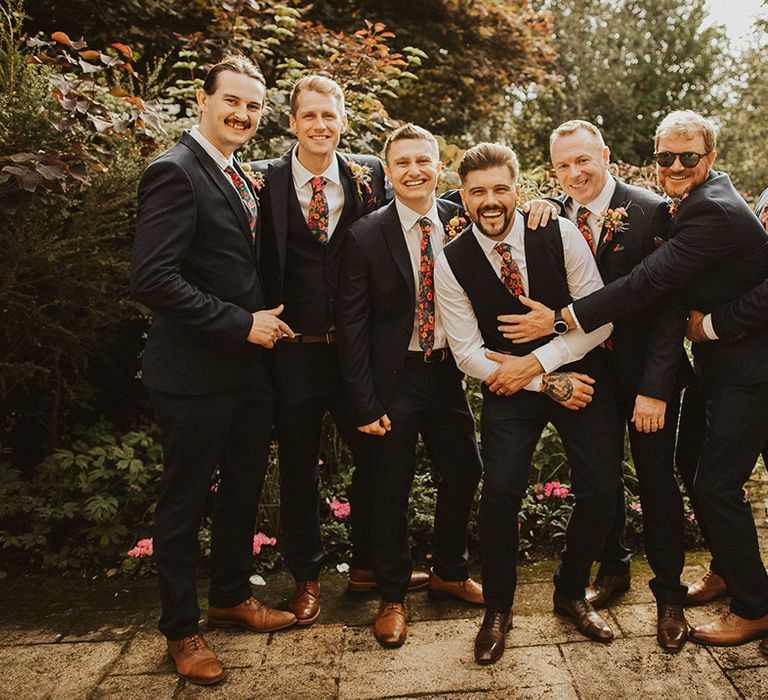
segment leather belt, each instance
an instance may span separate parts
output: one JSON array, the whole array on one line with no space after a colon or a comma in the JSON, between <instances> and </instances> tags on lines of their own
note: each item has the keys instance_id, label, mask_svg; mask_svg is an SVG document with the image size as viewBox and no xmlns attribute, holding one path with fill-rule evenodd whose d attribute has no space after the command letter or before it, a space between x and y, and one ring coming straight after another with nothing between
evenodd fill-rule
<instances>
[{"instance_id":1,"label":"leather belt","mask_svg":"<svg viewBox=\"0 0 768 700\"><path fill-rule=\"evenodd\" d=\"M440 363L446 361L450 356L450 351L448 347L444 348L434 349L430 352L422 351L408 351L407 354L408 359L413 359L427 364L434 363Z\"/></svg>"},{"instance_id":2,"label":"leather belt","mask_svg":"<svg viewBox=\"0 0 768 700\"><path fill-rule=\"evenodd\" d=\"M332 344L336 342L335 330L330 330L324 335L318 336L303 334L297 334L292 338L288 336L281 338L282 342L298 344Z\"/></svg>"}]
</instances>

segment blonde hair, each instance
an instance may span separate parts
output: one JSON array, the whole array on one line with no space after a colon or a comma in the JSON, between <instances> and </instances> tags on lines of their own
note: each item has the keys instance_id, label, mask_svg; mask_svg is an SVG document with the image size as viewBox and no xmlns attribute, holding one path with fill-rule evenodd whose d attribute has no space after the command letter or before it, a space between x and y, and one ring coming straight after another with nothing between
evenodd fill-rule
<instances>
[{"instance_id":1,"label":"blonde hair","mask_svg":"<svg viewBox=\"0 0 768 700\"><path fill-rule=\"evenodd\" d=\"M581 129L585 130L593 136L600 148L605 148L606 145L599 129L591 123L584 120L577 119L567 121L561 124L552 131L549 140L550 149L557 137L571 134Z\"/></svg>"},{"instance_id":2,"label":"blonde hair","mask_svg":"<svg viewBox=\"0 0 768 700\"><path fill-rule=\"evenodd\" d=\"M339 84L329 77L321 74L311 74L303 77L296 81L292 89L290 100L290 112L292 116L296 116L298 108L298 101L302 92L309 91L332 95L338 101L341 114L345 113L345 100L343 91Z\"/></svg>"},{"instance_id":3,"label":"blonde hair","mask_svg":"<svg viewBox=\"0 0 768 700\"><path fill-rule=\"evenodd\" d=\"M700 133L703 137L706 151L711 152L715 150L716 144L716 135L714 127L710 121L694 111L688 110L678 110L670 113L661 121L656 130L654 144L656 151L661 137L672 134L691 138Z\"/></svg>"},{"instance_id":4,"label":"blonde hair","mask_svg":"<svg viewBox=\"0 0 768 700\"><path fill-rule=\"evenodd\" d=\"M412 123L407 123L394 130L387 138L384 147L384 159L387 160L388 154L392 143L401 140L414 139L422 139L430 143L433 147L438 158L439 158L439 147L436 139L433 134L426 129Z\"/></svg>"}]
</instances>

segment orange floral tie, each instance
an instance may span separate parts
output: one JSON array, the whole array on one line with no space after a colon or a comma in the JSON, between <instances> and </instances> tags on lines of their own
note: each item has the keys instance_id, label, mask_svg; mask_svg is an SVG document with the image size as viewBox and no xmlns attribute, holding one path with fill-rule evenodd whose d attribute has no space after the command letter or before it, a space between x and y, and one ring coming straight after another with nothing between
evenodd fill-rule
<instances>
[{"instance_id":1,"label":"orange floral tie","mask_svg":"<svg viewBox=\"0 0 768 700\"><path fill-rule=\"evenodd\" d=\"M252 240L255 238L258 207L255 198L242 178L236 170L231 166L227 166L224 171L231 179L241 199L247 210L249 217L249 228Z\"/></svg>"},{"instance_id":2,"label":"orange floral tie","mask_svg":"<svg viewBox=\"0 0 768 700\"><path fill-rule=\"evenodd\" d=\"M501 274L500 278L502 282L508 290L514 296L521 296L524 292L522 277L518 264L512 259L511 246L506 243L502 242L496 244L494 248L501 258Z\"/></svg>"},{"instance_id":3,"label":"orange floral tie","mask_svg":"<svg viewBox=\"0 0 768 700\"><path fill-rule=\"evenodd\" d=\"M328 181L327 179L321 176L315 176L310 182L312 189L312 197L309 207L307 223L310 231L317 241L323 245L327 243L329 239L328 235L329 221L329 207L325 191L325 187Z\"/></svg>"},{"instance_id":4,"label":"orange floral tie","mask_svg":"<svg viewBox=\"0 0 768 700\"><path fill-rule=\"evenodd\" d=\"M576 220L576 225L578 229L587 242L594 256L596 250L592 230L588 222L588 218L590 214L589 208L584 207L579 207Z\"/></svg>"},{"instance_id":5,"label":"orange floral tie","mask_svg":"<svg viewBox=\"0 0 768 700\"><path fill-rule=\"evenodd\" d=\"M422 236L420 250L418 303L417 323L420 348L428 354L432 351L434 345L435 323L434 283L433 276L434 261L430 235L432 224L429 218L423 217L418 221Z\"/></svg>"}]
</instances>

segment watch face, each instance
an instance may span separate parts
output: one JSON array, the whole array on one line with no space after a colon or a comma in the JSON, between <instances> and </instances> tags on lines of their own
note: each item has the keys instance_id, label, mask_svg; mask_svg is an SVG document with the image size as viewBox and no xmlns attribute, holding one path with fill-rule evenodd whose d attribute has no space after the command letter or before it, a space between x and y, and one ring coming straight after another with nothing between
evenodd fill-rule
<instances>
[{"instance_id":1,"label":"watch face","mask_svg":"<svg viewBox=\"0 0 768 700\"><path fill-rule=\"evenodd\" d=\"M559 320L554 322L554 331L558 334L564 334L568 329L567 323L563 320Z\"/></svg>"}]
</instances>

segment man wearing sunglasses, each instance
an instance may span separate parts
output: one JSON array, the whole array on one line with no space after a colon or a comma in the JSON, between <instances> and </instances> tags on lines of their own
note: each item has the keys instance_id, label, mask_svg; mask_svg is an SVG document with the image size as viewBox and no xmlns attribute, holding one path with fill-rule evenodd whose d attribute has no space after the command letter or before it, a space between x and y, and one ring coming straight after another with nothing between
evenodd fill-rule
<instances>
[{"instance_id":1,"label":"man wearing sunglasses","mask_svg":"<svg viewBox=\"0 0 768 700\"><path fill-rule=\"evenodd\" d=\"M685 330L688 309L710 311L741 296L768 278L768 234L724 173L711 170L716 156L714 131L711 123L692 111L674 111L658 126L655 139L658 180L671 199L670 241L642 261L627 275L560 311L569 327L591 331L607 322L646 307L670 292L658 321L671 330L666 352L657 352L653 359L660 371L672 372L677 368L679 345ZM754 520L742 486L749 477L768 433L768 327L763 326L728 341L694 344L697 372L702 379L706 413L706 429L694 480L700 523L707 533L711 551L732 598L730 609L715 621L694 628L689 637L699 643L730 646L768 635L768 576L760 556ZM523 342L553 331L555 312L538 306L528 314L513 318L518 340Z\"/></svg>"}]
</instances>

